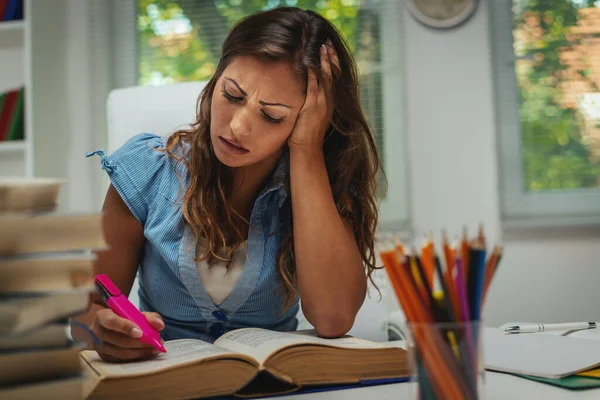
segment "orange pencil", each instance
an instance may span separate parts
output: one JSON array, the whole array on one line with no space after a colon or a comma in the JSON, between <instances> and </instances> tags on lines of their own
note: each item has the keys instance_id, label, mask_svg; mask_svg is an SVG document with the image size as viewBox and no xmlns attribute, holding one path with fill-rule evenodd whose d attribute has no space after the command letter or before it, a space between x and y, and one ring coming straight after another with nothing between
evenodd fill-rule
<instances>
[{"instance_id":1,"label":"orange pencil","mask_svg":"<svg viewBox=\"0 0 600 400\"><path fill-rule=\"evenodd\" d=\"M402 257L406 256L406 252L402 242L398 236L394 236L395 247L398 252L399 252Z\"/></svg>"},{"instance_id":2,"label":"orange pencil","mask_svg":"<svg viewBox=\"0 0 600 400\"><path fill-rule=\"evenodd\" d=\"M435 328L429 327L425 329L417 329L421 332L412 332L420 336L422 344L419 348L423 351L424 348L431 352L428 356L423 358L428 371L432 374L437 373L443 381L445 388L452 385L449 389L451 391L450 398L465 399L460 393L467 393L468 389L466 388L465 383L461 377L457 375L456 361L450 349L441 335L440 331ZM408 264L400 265L399 274L401 281L405 282L405 289L417 315L420 315L418 322L425 323L435 322L431 310L424 309L423 304L418 302L416 283L411 279ZM453 384L459 385L456 388Z\"/></svg>"},{"instance_id":3,"label":"orange pencil","mask_svg":"<svg viewBox=\"0 0 600 400\"><path fill-rule=\"evenodd\" d=\"M502 254L502 249L497 246L495 246L491 256L490 257L487 262L484 278L483 301L484 304L487 296L488 290L500 259Z\"/></svg>"},{"instance_id":4,"label":"orange pencil","mask_svg":"<svg viewBox=\"0 0 600 400\"><path fill-rule=\"evenodd\" d=\"M448 360L453 360L452 355L443 357L443 349L439 349L439 345L444 343L440 338L435 338L435 333L428 329L418 329L414 334L415 341L419 344L419 348L433 380L434 388L441 398L447 392L448 398L457 399L463 399L462 393L466 393L461 378L453 374L454 370ZM409 321L425 323L432 322L432 317L427 312L419 301L415 284L410 275L407 263L404 268L400 264L396 254L392 252L384 252L380 253L387 271L389 270L393 286L406 314Z\"/></svg>"},{"instance_id":5,"label":"orange pencil","mask_svg":"<svg viewBox=\"0 0 600 400\"><path fill-rule=\"evenodd\" d=\"M401 304L408 322L425 322L427 318L419 309L419 300L409 293L410 289L407 286L407 280L400 277L401 266L397 256L393 251L387 251L379 253L382 259L391 281L395 292ZM413 339L417 344L418 348L422 348L427 355L423 354L423 358L431 359L431 347L426 344L421 331L413 333ZM432 376L432 385L436 388L436 392L439 393L444 390L444 379L437 370Z\"/></svg>"},{"instance_id":6,"label":"orange pencil","mask_svg":"<svg viewBox=\"0 0 600 400\"><path fill-rule=\"evenodd\" d=\"M430 234L429 238L425 240L421 248L421 257L420 259L423 267L423 271L427 280L429 287L433 292L434 288L434 272L435 268L434 253L434 248L433 244L432 235Z\"/></svg>"},{"instance_id":7,"label":"orange pencil","mask_svg":"<svg viewBox=\"0 0 600 400\"><path fill-rule=\"evenodd\" d=\"M486 240L483 227L483 224L480 224L479 227L478 237L479 245L484 249L486 249Z\"/></svg>"}]
</instances>

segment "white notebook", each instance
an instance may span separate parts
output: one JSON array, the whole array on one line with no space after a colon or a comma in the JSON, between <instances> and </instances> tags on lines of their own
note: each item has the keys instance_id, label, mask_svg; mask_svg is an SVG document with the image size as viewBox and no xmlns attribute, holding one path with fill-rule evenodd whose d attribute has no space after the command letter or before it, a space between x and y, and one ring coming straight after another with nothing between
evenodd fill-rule
<instances>
[{"instance_id":1,"label":"white notebook","mask_svg":"<svg viewBox=\"0 0 600 400\"><path fill-rule=\"evenodd\" d=\"M500 328L484 328L483 337L483 353L486 369L502 372L535 376L554 379L565 377L579 372L600 366L600 341L568 336L566 337L554 334L535 333L531 334L507 334Z\"/></svg>"}]
</instances>

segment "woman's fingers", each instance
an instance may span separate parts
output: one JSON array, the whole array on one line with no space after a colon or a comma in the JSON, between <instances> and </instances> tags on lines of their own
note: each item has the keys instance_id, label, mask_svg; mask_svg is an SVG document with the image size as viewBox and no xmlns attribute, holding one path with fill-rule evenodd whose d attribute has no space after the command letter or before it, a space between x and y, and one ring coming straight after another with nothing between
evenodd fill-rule
<instances>
[{"instance_id":1,"label":"woman's fingers","mask_svg":"<svg viewBox=\"0 0 600 400\"><path fill-rule=\"evenodd\" d=\"M329 88L331 83L332 76L329 53L328 52L328 48L325 44L321 46L320 55L321 69L323 73L323 77L326 81L327 85L323 85Z\"/></svg>"},{"instance_id":2,"label":"woman's fingers","mask_svg":"<svg viewBox=\"0 0 600 400\"><path fill-rule=\"evenodd\" d=\"M122 333L136 339L141 337L143 334L139 327L132 322L126 319L120 317L111 310L109 309L101 309L96 314L96 319L100 326L106 329Z\"/></svg>"},{"instance_id":3,"label":"woman's fingers","mask_svg":"<svg viewBox=\"0 0 600 400\"><path fill-rule=\"evenodd\" d=\"M98 346L96 350L102 359L109 361L123 361L149 358L157 354L159 351L151 347L145 348L122 348L109 343L104 343L100 346Z\"/></svg>"},{"instance_id":4,"label":"woman's fingers","mask_svg":"<svg viewBox=\"0 0 600 400\"><path fill-rule=\"evenodd\" d=\"M319 92L319 89L316 76L314 72L309 67L307 74L307 91L305 101L301 112L317 103L318 96Z\"/></svg>"},{"instance_id":5,"label":"woman's fingers","mask_svg":"<svg viewBox=\"0 0 600 400\"><path fill-rule=\"evenodd\" d=\"M117 315L110 309L101 309L96 314L96 318L91 328L92 333L100 340L93 346L103 360L110 361L123 361L147 358L157 354L159 351L150 345L141 342L139 339L142 335L141 330L132 322ZM156 329L160 330L164 328L164 324L161 317L155 313L144 313L150 324Z\"/></svg>"},{"instance_id":6,"label":"woman's fingers","mask_svg":"<svg viewBox=\"0 0 600 400\"><path fill-rule=\"evenodd\" d=\"M155 329L159 331L163 330L165 326L161 316L157 313L153 312L142 312L142 313L146 318L149 324Z\"/></svg>"},{"instance_id":7,"label":"woman's fingers","mask_svg":"<svg viewBox=\"0 0 600 400\"><path fill-rule=\"evenodd\" d=\"M108 343L115 346L123 348L136 348L141 349L152 348L152 346L141 342L139 339L133 338L131 336L112 330L107 329L103 327L99 327L95 333L98 338L104 343Z\"/></svg>"},{"instance_id":8,"label":"woman's fingers","mask_svg":"<svg viewBox=\"0 0 600 400\"><path fill-rule=\"evenodd\" d=\"M332 71L332 77L339 76L341 71L339 60L337 53L333 45L330 40L327 40L326 44L328 52L329 58L330 63L332 67L331 69Z\"/></svg>"}]
</instances>

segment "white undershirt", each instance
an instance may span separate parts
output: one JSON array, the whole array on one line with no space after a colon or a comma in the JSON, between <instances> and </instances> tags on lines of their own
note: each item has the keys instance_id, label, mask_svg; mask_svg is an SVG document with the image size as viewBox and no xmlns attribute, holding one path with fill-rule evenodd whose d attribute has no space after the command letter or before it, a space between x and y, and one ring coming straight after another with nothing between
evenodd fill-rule
<instances>
[{"instance_id":1,"label":"white undershirt","mask_svg":"<svg viewBox=\"0 0 600 400\"><path fill-rule=\"evenodd\" d=\"M247 242L245 242L234 252L229 269L225 261L217 260L209 266L206 260L196 263L196 267L200 280L209 296L215 305L221 305L232 291L241 276L246 257L246 248ZM196 254L199 255L206 249L207 241L204 237L200 239ZM218 255L226 254L229 249L228 247Z\"/></svg>"}]
</instances>

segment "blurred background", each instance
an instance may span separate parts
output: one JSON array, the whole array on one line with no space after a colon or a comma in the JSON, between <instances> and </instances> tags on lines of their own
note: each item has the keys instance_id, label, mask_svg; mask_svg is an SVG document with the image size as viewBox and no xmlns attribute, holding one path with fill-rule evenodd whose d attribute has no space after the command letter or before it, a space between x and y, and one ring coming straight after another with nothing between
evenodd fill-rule
<instances>
[{"instance_id":1,"label":"blurred background","mask_svg":"<svg viewBox=\"0 0 600 400\"><path fill-rule=\"evenodd\" d=\"M355 56L360 72L362 102L376 135L390 187L382 198L381 233L396 233L405 240L420 245L423 235L446 228L451 235L459 235L465 225L472 232L483 222L490 242L503 244L506 253L490 294L484 317L491 325L516 320L541 321L598 320L600 241L600 1L588 0L404 0L23 0L23 15L0 13L0 105L0 175L64 177L68 182L61 194L61 209L72 211L99 211L108 182L96 159L85 159L85 152L107 147L106 99L111 90L138 85L161 85L209 79L217 66L221 44L233 22L250 13L282 5L313 9L331 20L342 33ZM380 274L386 313L398 309L394 297L387 295L386 278ZM442 29L435 25L465 13L473 2L468 19Z\"/></svg>"}]
</instances>

